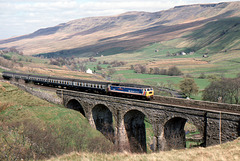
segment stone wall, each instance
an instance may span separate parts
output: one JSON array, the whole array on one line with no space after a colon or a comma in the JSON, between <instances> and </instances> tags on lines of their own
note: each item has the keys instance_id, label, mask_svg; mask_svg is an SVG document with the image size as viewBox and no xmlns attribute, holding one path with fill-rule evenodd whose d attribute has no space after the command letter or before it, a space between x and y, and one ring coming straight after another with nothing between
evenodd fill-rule
<instances>
[{"instance_id":1,"label":"stone wall","mask_svg":"<svg viewBox=\"0 0 240 161\"><path fill-rule=\"evenodd\" d=\"M220 103L212 102L202 101L192 100L182 99L170 97L155 96L154 99L155 100L159 102L173 105L189 107L193 107L203 109L213 110L222 111L226 111L236 113L240 113L240 105L232 104Z\"/></svg>"}]
</instances>

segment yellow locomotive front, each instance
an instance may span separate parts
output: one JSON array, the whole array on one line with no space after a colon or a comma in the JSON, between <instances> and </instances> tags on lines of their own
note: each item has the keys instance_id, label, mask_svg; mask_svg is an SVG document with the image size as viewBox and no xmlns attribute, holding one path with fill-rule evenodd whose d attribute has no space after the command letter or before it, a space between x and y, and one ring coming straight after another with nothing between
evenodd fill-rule
<instances>
[{"instance_id":1,"label":"yellow locomotive front","mask_svg":"<svg viewBox=\"0 0 240 161\"><path fill-rule=\"evenodd\" d=\"M151 99L153 99L154 93L154 92L153 88L147 88L145 89L144 90L144 94L146 97L146 98L150 100Z\"/></svg>"}]
</instances>

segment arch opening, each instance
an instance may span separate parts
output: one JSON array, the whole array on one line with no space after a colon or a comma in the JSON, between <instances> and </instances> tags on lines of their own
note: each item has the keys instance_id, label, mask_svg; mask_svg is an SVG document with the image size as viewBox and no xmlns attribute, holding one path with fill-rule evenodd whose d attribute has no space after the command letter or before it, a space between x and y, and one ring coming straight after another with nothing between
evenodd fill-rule
<instances>
[{"instance_id":1,"label":"arch opening","mask_svg":"<svg viewBox=\"0 0 240 161\"><path fill-rule=\"evenodd\" d=\"M78 111L85 117L85 113L82 106L81 105L77 100L74 99L70 100L67 104L67 108L72 109Z\"/></svg>"},{"instance_id":2,"label":"arch opening","mask_svg":"<svg viewBox=\"0 0 240 161\"><path fill-rule=\"evenodd\" d=\"M127 135L129 142L131 152L135 153L139 153L146 152L146 135L145 122L144 124L145 115L141 112L136 110L132 110L128 112L127 112L124 117L124 123L127 134Z\"/></svg>"},{"instance_id":3,"label":"arch opening","mask_svg":"<svg viewBox=\"0 0 240 161\"><path fill-rule=\"evenodd\" d=\"M200 131L193 123L187 120L187 121L184 128L185 132L186 144L186 148L190 148L194 147L205 146L203 134Z\"/></svg>"},{"instance_id":4,"label":"arch opening","mask_svg":"<svg viewBox=\"0 0 240 161\"><path fill-rule=\"evenodd\" d=\"M166 150L176 149L189 148L203 145L203 136L194 124L188 121L187 119L179 117L175 117L167 121L165 125L164 126L164 135L166 142Z\"/></svg>"},{"instance_id":5,"label":"arch opening","mask_svg":"<svg viewBox=\"0 0 240 161\"><path fill-rule=\"evenodd\" d=\"M94 122L97 130L101 132L106 138L113 142L114 142L114 137L113 120L112 113L105 105L99 104L94 107L92 111Z\"/></svg>"},{"instance_id":6,"label":"arch opening","mask_svg":"<svg viewBox=\"0 0 240 161\"><path fill-rule=\"evenodd\" d=\"M184 127L187 120L183 118L177 117L175 118L173 118L168 121L167 122L164 127L164 134L166 141L166 150L174 149L178 149L185 148L186 146L186 141Z\"/></svg>"}]
</instances>

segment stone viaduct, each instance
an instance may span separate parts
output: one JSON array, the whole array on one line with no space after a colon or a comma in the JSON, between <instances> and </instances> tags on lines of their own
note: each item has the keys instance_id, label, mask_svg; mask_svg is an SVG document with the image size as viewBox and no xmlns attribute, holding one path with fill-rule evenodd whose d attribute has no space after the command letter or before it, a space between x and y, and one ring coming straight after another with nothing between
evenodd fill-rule
<instances>
[{"instance_id":1,"label":"stone viaduct","mask_svg":"<svg viewBox=\"0 0 240 161\"><path fill-rule=\"evenodd\" d=\"M185 148L186 142L184 127L186 122L189 121L197 127L202 137L202 147L219 144L233 140L240 136L240 106L236 105L188 100L164 97L155 97L155 101L147 101L124 98L74 91L62 89L57 89L57 95L63 99L63 103L65 107L79 111L87 118L91 126L103 133L106 137L116 144L120 151L124 150L134 152L146 152L147 147L146 142L146 130L144 120L147 120L152 126L154 136L152 137L153 143L151 148L156 151Z\"/></svg>"}]
</instances>

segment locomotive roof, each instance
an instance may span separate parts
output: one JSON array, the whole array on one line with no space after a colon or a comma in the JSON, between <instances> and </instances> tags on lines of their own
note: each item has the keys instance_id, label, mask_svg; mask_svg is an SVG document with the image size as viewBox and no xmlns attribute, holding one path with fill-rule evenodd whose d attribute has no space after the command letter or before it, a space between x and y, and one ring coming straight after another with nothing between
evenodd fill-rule
<instances>
[{"instance_id":1,"label":"locomotive roof","mask_svg":"<svg viewBox=\"0 0 240 161\"><path fill-rule=\"evenodd\" d=\"M80 82L87 83L96 84L100 84L104 85L109 83L109 82L95 81L88 80L76 79L67 78L57 77L50 77L48 78L58 80L71 81Z\"/></svg>"}]
</instances>

